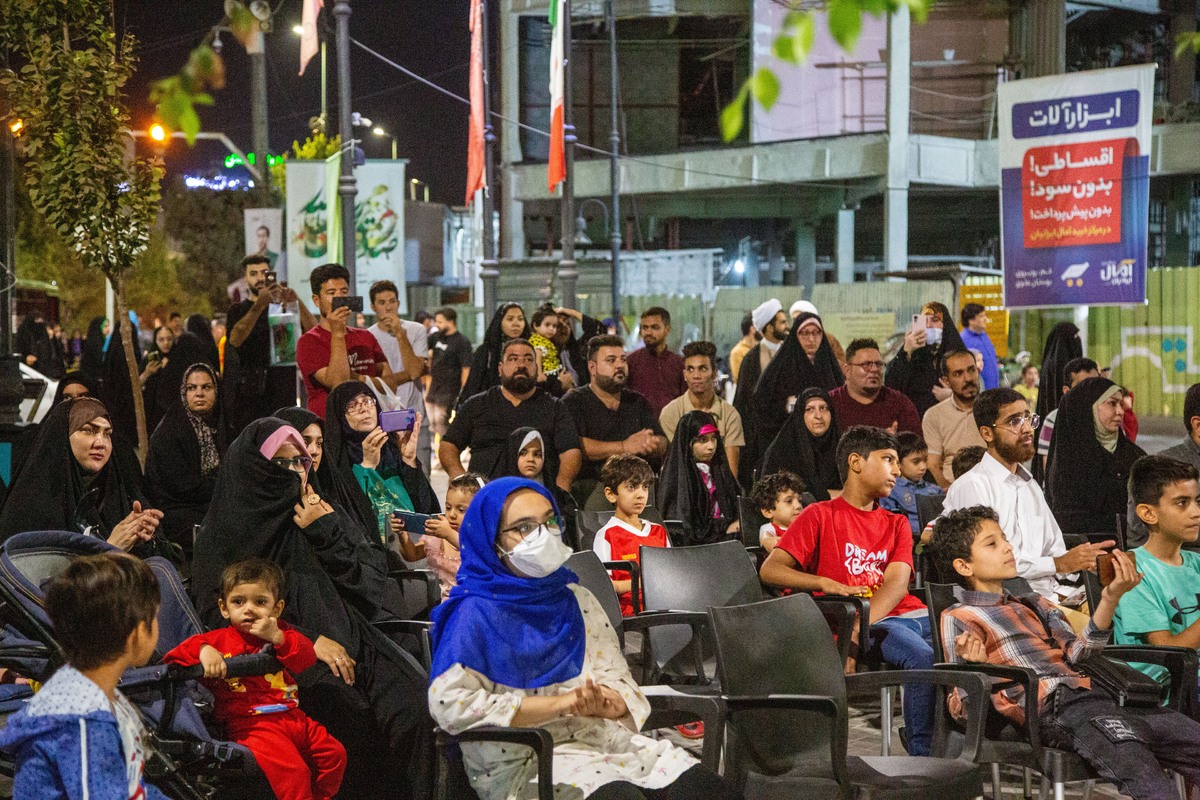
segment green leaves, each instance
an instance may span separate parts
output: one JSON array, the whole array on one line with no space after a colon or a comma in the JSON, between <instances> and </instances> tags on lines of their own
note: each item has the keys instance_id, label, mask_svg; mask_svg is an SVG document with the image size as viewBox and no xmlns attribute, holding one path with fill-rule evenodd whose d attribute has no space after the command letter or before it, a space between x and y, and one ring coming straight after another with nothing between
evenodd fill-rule
<instances>
[{"instance_id":1,"label":"green leaves","mask_svg":"<svg viewBox=\"0 0 1200 800\"><path fill-rule=\"evenodd\" d=\"M829 0L827 8L829 30L836 42L846 51L851 51L856 45L862 29L862 15L866 9L863 6L874 5L873 0Z\"/></svg>"},{"instance_id":2,"label":"green leaves","mask_svg":"<svg viewBox=\"0 0 1200 800\"><path fill-rule=\"evenodd\" d=\"M749 81L741 89L733 101L723 108L720 114L720 125L724 141L729 142L736 138L740 133L744 125L747 98L749 94Z\"/></svg>"},{"instance_id":3,"label":"green leaves","mask_svg":"<svg viewBox=\"0 0 1200 800\"><path fill-rule=\"evenodd\" d=\"M208 44L202 44L191 51L187 62L181 73L154 82L151 87L150 100L156 104L156 116L169 129L182 131L189 145L194 144L196 136L201 129L201 121L195 106L211 106L214 100L208 90L219 90L225 86L225 70L223 60Z\"/></svg>"}]
</instances>

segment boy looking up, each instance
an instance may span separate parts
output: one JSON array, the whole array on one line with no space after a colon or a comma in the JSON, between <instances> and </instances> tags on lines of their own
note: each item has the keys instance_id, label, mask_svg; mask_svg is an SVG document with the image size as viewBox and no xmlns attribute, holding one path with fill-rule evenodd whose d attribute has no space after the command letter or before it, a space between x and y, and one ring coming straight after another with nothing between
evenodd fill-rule
<instances>
[{"instance_id":1,"label":"boy looking up","mask_svg":"<svg viewBox=\"0 0 1200 800\"><path fill-rule=\"evenodd\" d=\"M1149 538L1143 546L1135 549L1137 567L1144 575L1143 581L1122 598L1116 613L1114 629L1117 643L1184 647L1200 650L1200 554L1181 548L1196 542L1200 532L1200 475L1194 465L1159 455L1139 458L1130 469L1129 492L1139 518L1149 529Z\"/></svg>"},{"instance_id":2,"label":"boy looking up","mask_svg":"<svg viewBox=\"0 0 1200 800\"><path fill-rule=\"evenodd\" d=\"M251 751L279 800L326 800L337 795L346 766L346 749L321 726L299 710L295 675L317 663L312 641L277 619L283 610L282 592L284 577L281 567L260 558L230 564L223 572L219 606L222 616L232 624L228 627L192 636L165 655L164 662L190 666L198 663L204 666L205 685L214 693L216 717L225 724L229 737ZM283 669L273 674L226 679L226 658L259 652L270 644Z\"/></svg>"},{"instance_id":3,"label":"boy looking up","mask_svg":"<svg viewBox=\"0 0 1200 800\"><path fill-rule=\"evenodd\" d=\"M933 545L943 575L953 576L966 589L962 601L943 613L940 632L947 657L954 662L981 662L1032 669L1038 676L1037 707L1043 744L1077 753L1104 778L1117 784L1120 791L1138 800L1167 800L1178 797L1174 784L1163 772L1164 767L1177 771L1194 784L1200 777L1200 723L1169 709L1124 709L1073 667L1085 657L1101 651L1110 638L1114 611L1123 595L1138 586L1141 577L1127 554L1113 550L1115 578L1103 591L1101 599L1081 635L1077 637L1059 608L1035 592L1018 598L1004 592L1003 582L1018 575L1016 557L998 522L998 515L990 508L976 506L952 512L936 521ZM1017 725L1024 724L1023 689L1015 686L992 695L995 709ZM952 714L962 709L956 693L949 698Z\"/></svg>"},{"instance_id":4,"label":"boy looking up","mask_svg":"<svg viewBox=\"0 0 1200 800\"><path fill-rule=\"evenodd\" d=\"M764 477L754 484L749 496L767 522L759 528L759 543L768 553L773 550L802 509L801 497L806 489L800 477L790 471L780 471Z\"/></svg>"},{"instance_id":5,"label":"boy looking up","mask_svg":"<svg viewBox=\"0 0 1200 800\"><path fill-rule=\"evenodd\" d=\"M77 558L47 587L46 608L67 660L25 707L9 718L0 736L0 747L15 754L16 770L12 796L26 798L62 797L104 800L166 800L162 792L144 782L145 736L139 713L116 687L125 669L146 665L158 641L159 582L145 562L120 552Z\"/></svg>"},{"instance_id":6,"label":"boy looking up","mask_svg":"<svg viewBox=\"0 0 1200 800\"><path fill-rule=\"evenodd\" d=\"M881 644L884 661L896 667L907 669L930 669L933 661L930 623L924 603L907 593L912 570L913 537L907 519L878 507L878 501L890 494L899 475L897 444L892 435L871 426L853 426L842 436L837 449L837 461L844 485L841 497L807 506L798 516L760 568L760 577L766 584L795 590L847 596L869 596L869 623L880 632L886 632ZM904 691L904 715L910 755L930 755L935 697L933 686L911 685Z\"/></svg>"},{"instance_id":7,"label":"boy looking up","mask_svg":"<svg viewBox=\"0 0 1200 800\"><path fill-rule=\"evenodd\" d=\"M631 561L639 564L639 548L643 546L658 547L670 546L665 527L641 519L640 515L647 505L654 476L649 464L639 457L627 454L608 457L601 470L601 479L605 496L614 506L614 514L607 524L597 533L592 548L602 561ZM625 571L611 571L610 577L619 596L623 616L632 616L634 612L632 600L632 581L630 573Z\"/></svg>"}]
</instances>

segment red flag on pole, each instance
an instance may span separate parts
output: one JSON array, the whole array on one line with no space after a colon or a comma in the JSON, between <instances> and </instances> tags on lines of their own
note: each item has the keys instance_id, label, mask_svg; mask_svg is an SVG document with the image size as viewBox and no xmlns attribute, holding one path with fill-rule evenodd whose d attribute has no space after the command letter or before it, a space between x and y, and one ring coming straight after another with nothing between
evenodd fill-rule
<instances>
[{"instance_id":1,"label":"red flag on pole","mask_svg":"<svg viewBox=\"0 0 1200 800\"><path fill-rule=\"evenodd\" d=\"M469 85L470 103L467 177L466 188L466 203L469 205L478 189L486 188L485 161L485 109L483 63L483 24L481 0L471 0L469 25L471 34Z\"/></svg>"},{"instance_id":2,"label":"red flag on pole","mask_svg":"<svg viewBox=\"0 0 1200 800\"><path fill-rule=\"evenodd\" d=\"M550 79L551 112L550 143L548 170L548 187L552 192L565 179L566 173L564 142L564 57L563 4L566 0L551 0L549 16L549 21L553 29L551 46Z\"/></svg>"}]
</instances>

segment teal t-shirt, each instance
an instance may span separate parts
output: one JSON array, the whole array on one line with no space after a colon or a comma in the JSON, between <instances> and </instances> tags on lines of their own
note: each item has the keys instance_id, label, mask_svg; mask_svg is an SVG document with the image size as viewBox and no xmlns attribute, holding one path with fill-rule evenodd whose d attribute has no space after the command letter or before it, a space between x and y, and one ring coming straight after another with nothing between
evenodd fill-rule
<instances>
[{"instance_id":1,"label":"teal t-shirt","mask_svg":"<svg viewBox=\"0 0 1200 800\"><path fill-rule=\"evenodd\" d=\"M1200 554L1185 550L1181 552L1182 564L1177 566L1163 563L1140 547L1131 551L1136 554L1138 571L1144 576L1140 584L1121 598L1114 616L1114 641L1118 644L1148 644L1145 634L1156 631L1166 631L1173 636L1179 634L1200 618ZM1144 671L1156 677L1162 672L1161 668L1148 665L1137 665Z\"/></svg>"}]
</instances>

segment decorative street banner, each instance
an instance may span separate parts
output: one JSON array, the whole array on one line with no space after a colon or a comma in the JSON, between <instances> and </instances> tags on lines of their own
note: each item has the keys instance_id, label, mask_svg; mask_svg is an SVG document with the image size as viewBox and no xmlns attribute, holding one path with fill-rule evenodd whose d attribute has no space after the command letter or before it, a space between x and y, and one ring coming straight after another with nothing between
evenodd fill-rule
<instances>
[{"instance_id":1,"label":"decorative street banner","mask_svg":"<svg viewBox=\"0 0 1200 800\"><path fill-rule=\"evenodd\" d=\"M401 303L405 296L404 202L406 189L405 160L369 160L355 169L357 191L355 209L356 271L357 287L351 287L352 294L366 297L371 283L388 278L401 287ZM322 264L341 261L340 247L331 252L330 242L340 241L336 231L331 236L329 227L340 219L335 183L327 180L326 164L321 161L286 161L286 206L288 235L287 250L289 284L313 311L308 280L311 271Z\"/></svg>"},{"instance_id":2,"label":"decorative street banner","mask_svg":"<svg viewBox=\"0 0 1200 800\"><path fill-rule=\"evenodd\" d=\"M1146 303L1149 171L1155 65L1149 64L1015 81L999 85L1002 255L1006 308L1127 304Z\"/></svg>"}]
</instances>

